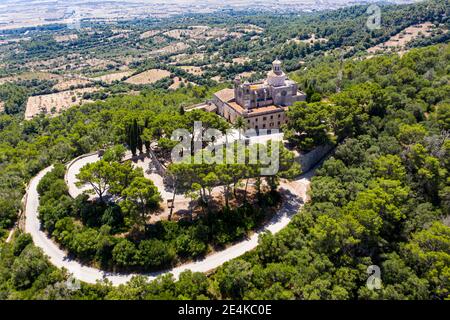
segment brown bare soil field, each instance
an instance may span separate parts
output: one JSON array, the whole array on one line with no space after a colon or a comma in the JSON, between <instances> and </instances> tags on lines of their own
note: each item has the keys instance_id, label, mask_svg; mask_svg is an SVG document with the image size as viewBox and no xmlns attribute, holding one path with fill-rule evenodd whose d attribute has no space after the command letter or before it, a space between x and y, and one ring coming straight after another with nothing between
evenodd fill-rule
<instances>
[{"instance_id":1,"label":"brown bare soil field","mask_svg":"<svg viewBox=\"0 0 450 320\"><path fill-rule=\"evenodd\" d=\"M118 66L118 64L111 60L95 58L85 58L77 54L73 54L71 55L63 56L51 59L35 61L28 63L24 66L30 69L47 70L50 72L54 72L61 71L65 73L69 71L81 71L85 68L94 69L106 69L108 65Z\"/></svg>"},{"instance_id":2,"label":"brown bare soil field","mask_svg":"<svg viewBox=\"0 0 450 320\"><path fill-rule=\"evenodd\" d=\"M253 32L260 33L264 32L264 29L258 26L250 24L246 25L239 26L239 27L238 31L248 33Z\"/></svg>"},{"instance_id":3,"label":"brown bare soil field","mask_svg":"<svg viewBox=\"0 0 450 320\"><path fill-rule=\"evenodd\" d=\"M191 40L209 40L215 38L220 38L218 39L224 38L228 36L231 36L235 38L239 38L243 36L243 33L235 31L232 32L225 28L221 28L217 27L212 28L207 26L193 26L193 27L182 29L174 29L164 32L164 35L171 37L178 40L184 40L182 39Z\"/></svg>"},{"instance_id":4,"label":"brown bare soil field","mask_svg":"<svg viewBox=\"0 0 450 320\"><path fill-rule=\"evenodd\" d=\"M68 55L45 60L33 61L25 64L25 67L32 69L41 68L45 68L49 69L52 68L65 67L68 63L73 62L71 61L75 62L80 58L80 54L70 54Z\"/></svg>"},{"instance_id":5,"label":"brown bare soil field","mask_svg":"<svg viewBox=\"0 0 450 320\"><path fill-rule=\"evenodd\" d=\"M92 58L90 59L81 59L82 63L81 64L82 66L99 67L105 67L109 64L116 64L112 61L104 59Z\"/></svg>"},{"instance_id":6,"label":"brown bare soil field","mask_svg":"<svg viewBox=\"0 0 450 320\"><path fill-rule=\"evenodd\" d=\"M432 30L434 26L431 22L427 22L417 25L411 26L405 29L393 36L387 41L367 49L367 53L375 53L379 51L389 50L394 49L405 49L405 46L410 42L422 35L422 36L427 37L431 36Z\"/></svg>"},{"instance_id":7,"label":"brown bare soil field","mask_svg":"<svg viewBox=\"0 0 450 320\"><path fill-rule=\"evenodd\" d=\"M233 63L240 64L245 64L246 62L250 62L251 60L250 58L246 57L237 57L239 58L235 58L231 61L233 61Z\"/></svg>"},{"instance_id":8,"label":"brown bare soil field","mask_svg":"<svg viewBox=\"0 0 450 320\"><path fill-rule=\"evenodd\" d=\"M213 38L217 38L221 39L227 37L228 35L232 35L234 37L239 37L239 35L243 36L242 35L241 33L235 32L230 33L228 30L221 28L212 28L206 31L203 38L204 40L208 40Z\"/></svg>"},{"instance_id":9,"label":"brown bare soil field","mask_svg":"<svg viewBox=\"0 0 450 320\"><path fill-rule=\"evenodd\" d=\"M254 72L242 72L244 73L239 73L241 74L237 75L244 79L249 78L254 74L256 73Z\"/></svg>"},{"instance_id":10,"label":"brown bare soil field","mask_svg":"<svg viewBox=\"0 0 450 320\"><path fill-rule=\"evenodd\" d=\"M164 35L180 40L183 39L195 39L200 40L205 39L209 36L207 36L207 32L211 28L207 26L192 26L194 27L183 29L174 29L164 32Z\"/></svg>"},{"instance_id":11,"label":"brown bare soil field","mask_svg":"<svg viewBox=\"0 0 450 320\"><path fill-rule=\"evenodd\" d=\"M33 96L28 98L25 114L25 119L27 120L31 119L35 116L42 112L46 114L52 114L56 115L57 113L70 107L75 105L79 105L85 102L82 98L83 94L89 92L94 92L98 90L97 88L86 88L82 89L79 89L51 94L38 96Z\"/></svg>"},{"instance_id":12,"label":"brown bare soil field","mask_svg":"<svg viewBox=\"0 0 450 320\"><path fill-rule=\"evenodd\" d=\"M121 81L124 77L128 77L132 75L133 72L131 71L122 71L124 72L113 73L104 75L99 77L93 78L92 79L92 80L97 81L102 81L107 83L111 83L115 81Z\"/></svg>"},{"instance_id":13,"label":"brown bare soil field","mask_svg":"<svg viewBox=\"0 0 450 320\"><path fill-rule=\"evenodd\" d=\"M0 78L0 84L3 84L7 82L14 82L26 80L31 80L35 79L40 80L62 80L63 78L62 76L45 72L27 72L13 76L8 77Z\"/></svg>"},{"instance_id":14,"label":"brown bare soil field","mask_svg":"<svg viewBox=\"0 0 450 320\"><path fill-rule=\"evenodd\" d=\"M167 43L169 41L166 38L158 35L153 37L153 42L157 44Z\"/></svg>"},{"instance_id":15,"label":"brown bare soil field","mask_svg":"<svg viewBox=\"0 0 450 320\"><path fill-rule=\"evenodd\" d=\"M175 29L171 30L164 32L164 35L171 37L176 39L189 38L191 34L191 30L185 29Z\"/></svg>"},{"instance_id":16,"label":"brown bare soil field","mask_svg":"<svg viewBox=\"0 0 450 320\"><path fill-rule=\"evenodd\" d=\"M78 39L78 35L74 34L69 34L71 35L64 35L54 36L54 40L57 42L64 42L73 41Z\"/></svg>"},{"instance_id":17,"label":"brown bare soil field","mask_svg":"<svg viewBox=\"0 0 450 320\"><path fill-rule=\"evenodd\" d=\"M183 83L187 86L189 82L187 80L180 77L174 77L173 79L174 83L168 88L174 90L175 90L179 88L181 84L182 83Z\"/></svg>"},{"instance_id":18,"label":"brown bare soil field","mask_svg":"<svg viewBox=\"0 0 450 320\"><path fill-rule=\"evenodd\" d=\"M181 42L176 42L178 43L171 44L164 47L163 48L152 51L151 54L155 55L164 54L173 54L178 52L183 51L189 48L190 46L185 43Z\"/></svg>"},{"instance_id":19,"label":"brown bare soil field","mask_svg":"<svg viewBox=\"0 0 450 320\"><path fill-rule=\"evenodd\" d=\"M144 72L143 72L131 77L124 82L137 85L147 84L151 84L166 77L170 77L170 72L166 70L156 69L151 69Z\"/></svg>"},{"instance_id":20,"label":"brown bare soil field","mask_svg":"<svg viewBox=\"0 0 450 320\"><path fill-rule=\"evenodd\" d=\"M150 30L145 32L140 35L140 39L146 39L154 36L160 33L162 31L158 30Z\"/></svg>"},{"instance_id":21,"label":"brown bare soil field","mask_svg":"<svg viewBox=\"0 0 450 320\"><path fill-rule=\"evenodd\" d=\"M179 54L171 57L170 60L175 62L176 63L180 63L187 64L191 63L195 61L199 61L204 60L205 54L203 53L193 53L195 54L190 55L183 53L184 54Z\"/></svg>"},{"instance_id":22,"label":"brown bare soil field","mask_svg":"<svg viewBox=\"0 0 450 320\"><path fill-rule=\"evenodd\" d=\"M109 41L116 39L129 38L130 35L127 33L120 33L118 34L117 34L113 36L108 38Z\"/></svg>"},{"instance_id":23,"label":"brown bare soil field","mask_svg":"<svg viewBox=\"0 0 450 320\"><path fill-rule=\"evenodd\" d=\"M200 67L196 66L182 66L178 67L189 73L195 75L199 75L199 76L203 74L203 70Z\"/></svg>"},{"instance_id":24,"label":"brown bare soil field","mask_svg":"<svg viewBox=\"0 0 450 320\"><path fill-rule=\"evenodd\" d=\"M63 81L62 81L55 85L53 88L60 91L64 91L69 90L72 86L75 87L83 85L86 85L91 83L90 81L83 79L71 79Z\"/></svg>"}]
</instances>

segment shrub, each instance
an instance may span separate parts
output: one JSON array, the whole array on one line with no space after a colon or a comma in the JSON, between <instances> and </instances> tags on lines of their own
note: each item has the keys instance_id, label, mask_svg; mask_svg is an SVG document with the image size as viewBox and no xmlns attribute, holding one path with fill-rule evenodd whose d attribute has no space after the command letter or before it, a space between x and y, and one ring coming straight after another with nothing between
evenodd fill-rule
<instances>
[{"instance_id":1,"label":"shrub","mask_svg":"<svg viewBox=\"0 0 450 320\"><path fill-rule=\"evenodd\" d=\"M112 251L112 256L113 262L119 266L126 267L132 266L136 265L137 260L138 256L137 257L138 251L135 245L128 240L124 239L117 243Z\"/></svg>"},{"instance_id":2,"label":"shrub","mask_svg":"<svg viewBox=\"0 0 450 320\"><path fill-rule=\"evenodd\" d=\"M32 238L30 234L22 233L24 234L20 234L14 242L13 252L15 256L19 256L28 244L32 243Z\"/></svg>"},{"instance_id":3,"label":"shrub","mask_svg":"<svg viewBox=\"0 0 450 320\"><path fill-rule=\"evenodd\" d=\"M39 195L43 195L45 192L49 191L51 186L55 183L56 180L63 179L65 174L65 166L62 164L56 164L52 170L45 175L44 176L40 181L37 187L37 192L38 190Z\"/></svg>"},{"instance_id":4,"label":"shrub","mask_svg":"<svg viewBox=\"0 0 450 320\"><path fill-rule=\"evenodd\" d=\"M160 267L167 266L172 263L175 257L175 250L171 245L159 240L143 240L139 245L139 250L140 264L144 269L149 270L155 269Z\"/></svg>"}]
</instances>

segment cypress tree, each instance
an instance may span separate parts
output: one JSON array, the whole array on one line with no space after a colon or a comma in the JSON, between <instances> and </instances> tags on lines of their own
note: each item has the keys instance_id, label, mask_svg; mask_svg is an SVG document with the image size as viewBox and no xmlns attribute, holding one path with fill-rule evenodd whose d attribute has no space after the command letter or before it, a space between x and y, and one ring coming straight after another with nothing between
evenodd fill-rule
<instances>
[{"instance_id":1,"label":"cypress tree","mask_svg":"<svg viewBox=\"0 0 450 320\"><path fill-rule=\"evenodd\" d=\"M135 135L137 148L140 152L141 153L143 153L143 143L141 135L142 133L142 129L137 122L137 120L135 120L135 125L136 137Z\"/></svg>"},{"instance_id":2,"label":"cypress tree","mask_svg":"<svg viewBox=\"0 0 450 320\"><path fill-rule=\"evenodd\" d=\"M133 123L129 125L129 133L128 137L130 149L134 157L136 154L137 147L136 134L136 128L133 121Z\"/></svg>"},{"instance_id":3,"label":"cypress tree","mask_svg":"<svg viewBox=\"0 0 450 320\"><path fill-rule=\"evenodd\" d=\"M151 141L148 139L147 138L144 142L145 147L147 152L151 151L150 150ZM149 126L149 122L148 118L145 118L144 123L144 129L147 128L148 130Z\"/></svg>"}]
</instances>

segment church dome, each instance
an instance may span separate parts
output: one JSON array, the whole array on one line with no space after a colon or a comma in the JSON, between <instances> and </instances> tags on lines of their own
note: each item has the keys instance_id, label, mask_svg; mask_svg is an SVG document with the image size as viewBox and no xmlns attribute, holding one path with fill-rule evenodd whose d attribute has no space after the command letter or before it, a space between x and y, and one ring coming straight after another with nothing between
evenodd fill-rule
<instances>
[{"instance_id":1,"label":"church dome","mask_svg":"<svg viewBox=\"0 0 450 320\"><path fill-rule=\"evenodd\" d=\"M281 86L285 85L286 76L284 72L282 71L281 66L281 61L277 59L277 60L273 61L272 65L272 69L268 74L267 81L268 85L273 86Z\"/></svg>"}]
</instances>

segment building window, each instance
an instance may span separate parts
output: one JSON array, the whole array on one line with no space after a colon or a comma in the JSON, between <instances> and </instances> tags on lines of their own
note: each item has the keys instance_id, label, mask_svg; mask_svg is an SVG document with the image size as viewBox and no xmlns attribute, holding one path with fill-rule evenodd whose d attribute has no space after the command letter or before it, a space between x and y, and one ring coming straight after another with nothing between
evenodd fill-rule
<instances>
[{"instance_id":1,"label":"building window","mask_svg":"<svg viewBox=\"0 0 450 320\"><path fill-rule=\"evenodd\" d=\"M271 127L275 126L274 125L271 121L270 126Z\"/></svg>"},{"instance_id":2,"label":"building window","mask_svg":"<svg viewBox=\"0 0 450 320\"><path fill-rule=\"evenodd\" d=\"M263 117L263 121L266 121L266 117Z\"/></svg>"},{"instance_id":3,"label":"building window","mask_svg":"<svg viewBox=\"0 0 450 320\"><path fill-rule=\"evenodd\" d=\"M278 114L278 118L281 118L281 114Z\"/></svg>"},{"instance_id":4,"label":"building window","mask_svg":"<svg viewBox=\"0 0 450 320\"><path fill-rule=\"evenodd\" d=\"M273 115L272 116L271 114L270 119L273 119Z\"/></svg>"},{"instance_id":5,"label":"building window","mask_svg":"<svg viewBox=\"0 0 450 320\"><path fill-rule=\"evenodd\" d=\"M263 124L263 128L266 128L266 126L267 125Z\"/></svg>"},{"instance_id":6,"label":"building window","mask_svg":"<svg viewBox=\"0 0 450 320\"><path fill-rule=\"evenodd\" d=\"M247 120L248 124L250 124L250 120Z\"/></svg>"},{"instance_id":7,"label":"building window","mask_svg":"<svg viewBox=\"0 0 450 320\"><path fill-rule=\"evenodd\" d=\"M278 126L280 126L280 121L278 121Z\"/></svg>"}]
</instances>

